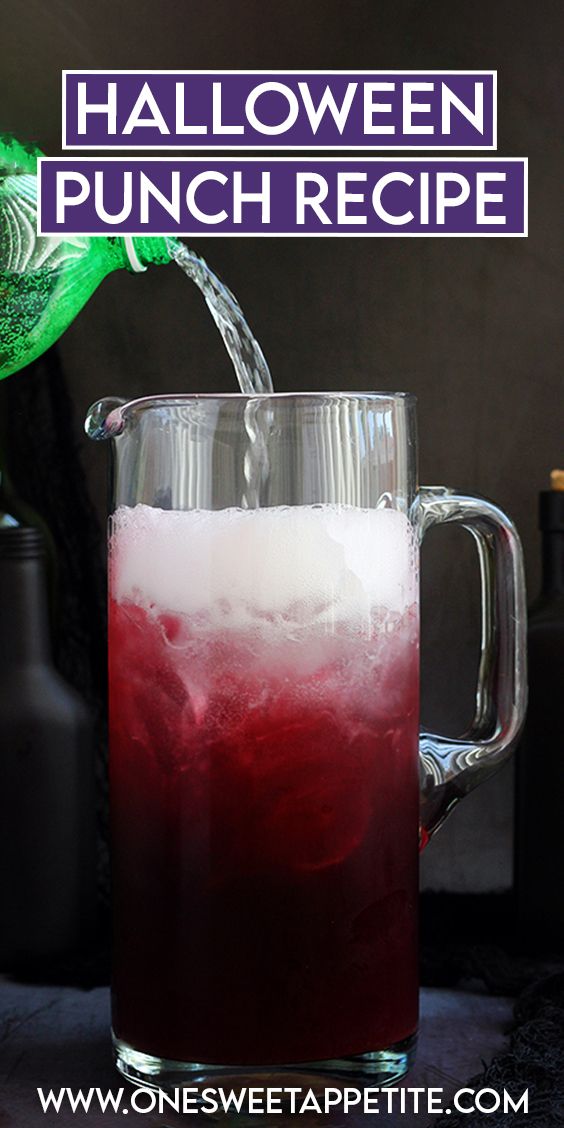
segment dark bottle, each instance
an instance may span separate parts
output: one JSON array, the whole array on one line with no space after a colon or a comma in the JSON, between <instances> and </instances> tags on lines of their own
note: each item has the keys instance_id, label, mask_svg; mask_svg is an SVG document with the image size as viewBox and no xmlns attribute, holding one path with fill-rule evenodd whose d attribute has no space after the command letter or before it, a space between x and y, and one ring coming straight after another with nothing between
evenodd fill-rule
<instances>
[{"instance_id":1,"label":"dark bottle","mask_svg":"<svg viewBox=\"0 0 564 1128\"><path fill-rule=\"evenodd\" d=\"M94 795L90 718L82 701L51 664L44 539L38 528L11 525L0 527L0 971L43 966L76 949L93 925L95 880Z\"/></svg>"},{"instance_id":2,"label":"dark bottle","mask_svg":"<svg viewBox=\"0 0 564 1128\"><path fill-rule=\"evenodd\" d=\"M556 951L564 948L564 886L561 878L564 864L564 484L564 471L552 471L550 489L539 494L539 524L542 536L542 590L530 609L528 638L529 686L529 706L524 736L517 754L515 862L515 884L520 939L532 950Z\"/></svg>"}]
</instances>

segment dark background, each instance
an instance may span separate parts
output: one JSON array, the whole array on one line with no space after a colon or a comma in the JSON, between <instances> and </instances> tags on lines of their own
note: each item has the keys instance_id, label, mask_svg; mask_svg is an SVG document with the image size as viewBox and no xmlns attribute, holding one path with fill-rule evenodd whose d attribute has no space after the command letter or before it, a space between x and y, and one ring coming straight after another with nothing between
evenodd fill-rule
<instances>
[{"instance_id":1,"label":"dark background","mask_svg":"<svg viewBox=\"0 0 564 1128\"><path fill-rule=\"evenodd\" d=\"M450 484L492 497L515 518L524 541L530 592L540 583L535 500L552 467L564 464L564 127L564 7L561 0L479 0L471 4L448 0L347 0L212 0L201 2L117 0L1 0L0 128L35 142L48 154L60 153L60 85L62 68L497 68L499 153L530 158L530 234L528 239L435 239L201 240L195 245L235 291L269 360L278 390L409 390L418 394L422 482ZM173 266L135 278L124 273L108 278L62 340L60 352L78 427L89 403L105 394L136 395L160 392L234 390L234 377L214 326L196 291ZM434 533L424 552L424 721L454 734L469 720L477 657L478 586L470 546L461 532ZM422 880L433 888L480 891L507 888L511 882L513 775L510 767L465 802L427 851ZM98 513L105 509L105 450L83 441L83 460Z\"/></svg>"}]
</instances>

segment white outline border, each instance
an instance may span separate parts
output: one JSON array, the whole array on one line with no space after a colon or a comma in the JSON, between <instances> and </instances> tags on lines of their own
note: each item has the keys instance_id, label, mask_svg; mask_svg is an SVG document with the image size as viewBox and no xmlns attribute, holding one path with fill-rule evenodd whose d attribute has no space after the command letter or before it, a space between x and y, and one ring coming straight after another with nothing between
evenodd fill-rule
<instances>
[{"instance_id":1,"label":"white outline border","mask_svg":"<svg viewBox=\"0 0 564 1128\"><path fill-rule=\"evenodd\" d=\"M321 150L328 152L335 151L438 151L480 152L495 151L497 147L497 70L469 69L434 69L314 70L289 69L285 70L230 70L118 69L62 69L62 150L67 151L97 151L101 152L121 150L125 152L132 150L152 152L165 150L195 152L274 151L297 152ZM397 75L405 76L424 75L491 76L493 81L492 101L493 131L493 141L491 145L460 146L456 145L408 145L399 143L395 145L374 144L325 146L314 142L306 146L288 145L230 145L221 141L206 145L174 145L165 143L156 145L143 145L136 142L127 143L122 140L112 145L68 145L66 138L66 75L125 75L167 75L188 76L211 75L220 76L255 75L259 76L310 75L331 75L372 76Z\"/></svg>"},{"instance_id":2,"label":"white outline border","mask_svg":"<svg viewBox=\"0 0 564 1128\"><path fill-rule=\"evenodd\" d=\"M203 231L196 229L179 232L161 232L145 230L140 232L111 229L105 232L68 232L68 236L105 237L112 234L136 238L151 237L191 236L199 238L389 238L514 238L528 237L528 157L465 157L437 156L433 157L397 157L394 162L398 164L467 163L473 160L487 165L501 162L522 164L523 168L523 231L516 232L490 231L468 232L411 232L400 230L380 232L356 231L280 232L267 231L263 232ZM110 157L41 157L37 160L40 167L43 163L63 162L74 168L78 162L89 163L119 161L130 163L164 162L181 164L206 161L207 154L196 157L130 157L126 154ZM383 157L363 157L309 157L308 161L315 164L338 163L342 165L361 162L375 164L389 163L394 159L389 156ZM238 159L234 157L220 158L209 162L212 167L226 165L236 166L246 163L261 165L261 158L245 157ZM61 236L63 232L44 232L40 226L41 218L41 174L39 169L37 190L38 210L37 235ZM268 157L268 163L289 163L293 157Z\"/></svg>"}]
</instances>

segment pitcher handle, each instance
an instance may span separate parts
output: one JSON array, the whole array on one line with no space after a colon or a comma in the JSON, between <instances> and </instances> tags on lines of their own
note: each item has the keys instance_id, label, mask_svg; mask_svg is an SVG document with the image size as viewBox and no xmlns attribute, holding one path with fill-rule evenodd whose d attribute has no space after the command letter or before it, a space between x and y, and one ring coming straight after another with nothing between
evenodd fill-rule
<instances>
[{"instance_id":1,"label":"pitcher handle","mask_svg":"<svg viewBox=\"0 0 564 1128\"><path fill-rule=\"evenodd\" d=\"M444 487L427 487L420 490L414 507L421 538L429 528L437 524L459 522L472 534L476 541L481 577L482 631L475 714L470 730L457 740L423 731L420 744L422 846L441 824L455 804L476 786L495 772L507 759L519 736L525 716L527 695L526 676L526 599L523 554L519 536L510 518L494 504L480 497L459 493Z\"/></svg>"}]
</instances>

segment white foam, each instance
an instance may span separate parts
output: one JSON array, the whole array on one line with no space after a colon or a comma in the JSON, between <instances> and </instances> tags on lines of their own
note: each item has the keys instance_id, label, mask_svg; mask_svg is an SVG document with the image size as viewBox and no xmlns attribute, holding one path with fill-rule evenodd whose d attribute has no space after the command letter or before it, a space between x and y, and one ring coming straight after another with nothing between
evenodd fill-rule
<instances>
[{"instance_id":1,"label":"white foam","mask_svg":"<svg viewBox=\"0 0 564 1128\"><path fill-rule=\"evenodd\" d=\"M128 599L166 611L191 615L205 612L207 620L226 628L239 628L280 617L300 622L357 621L379 609L401 613L417 600L417 559L412 528L403 513L389 509L369 510L331 505L241 509L170 511L139 505L119 508L113 517L111 580L113 597L120 601Z\"/></svg>"}]
</instances>

